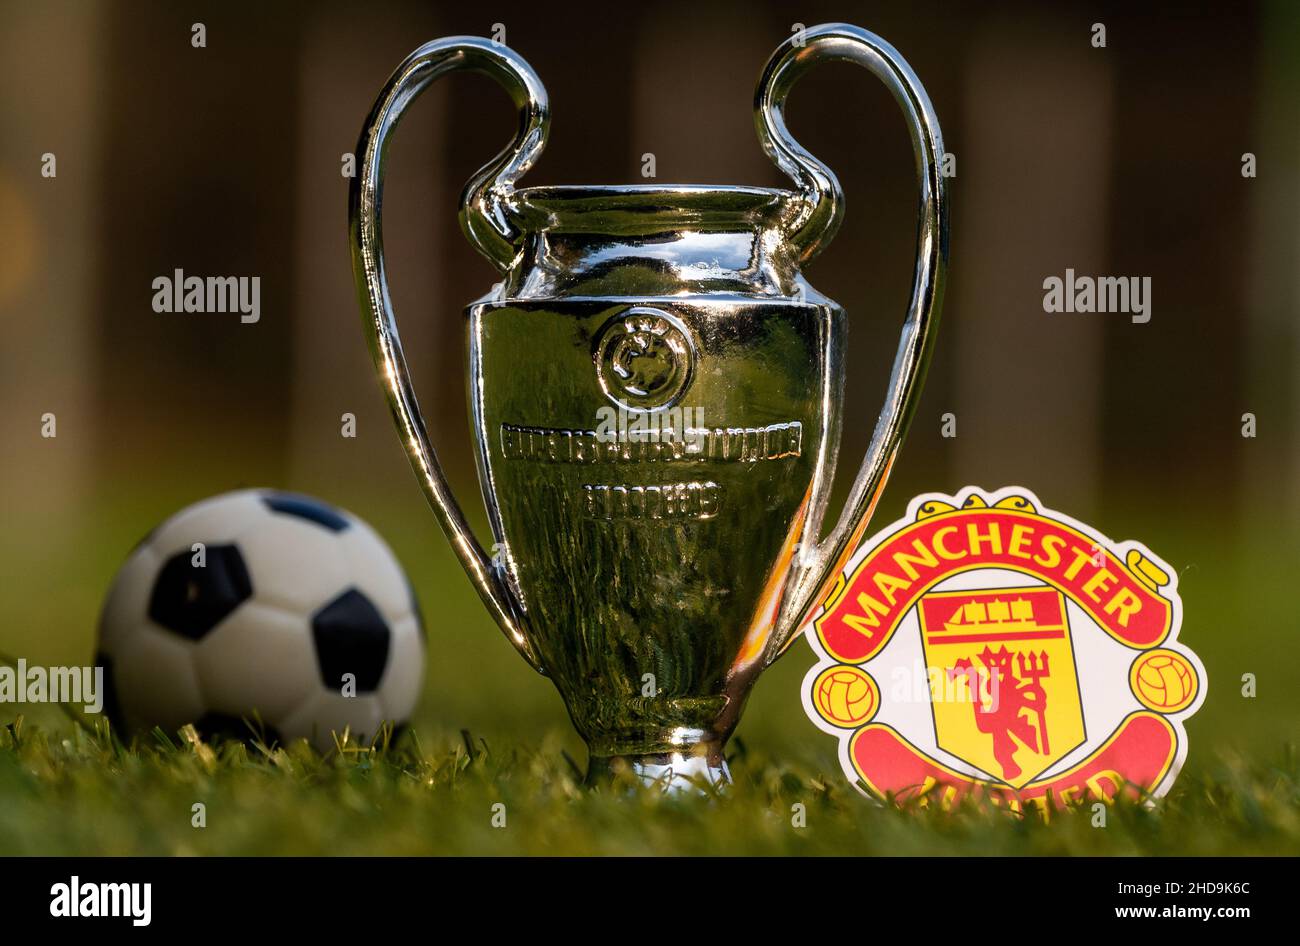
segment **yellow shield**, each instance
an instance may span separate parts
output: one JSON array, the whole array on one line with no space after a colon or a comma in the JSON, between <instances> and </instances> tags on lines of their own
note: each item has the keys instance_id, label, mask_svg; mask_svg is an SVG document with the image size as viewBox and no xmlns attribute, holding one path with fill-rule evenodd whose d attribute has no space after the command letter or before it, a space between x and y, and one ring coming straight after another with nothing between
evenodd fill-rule
<instances>
[{"instance_id":1,"label":"yellow shield","mask_svg":"<svg viewBox=\"0 0 1300 946\"><path fill-rule=\"evenodd\" d=\"M930 593L919 601L921 632L929 679L937 746L1016 789L1025 785L1085 741L1084 723L1076 668L1063 595L1051 586Z\"/></svg>"}]
</instances>

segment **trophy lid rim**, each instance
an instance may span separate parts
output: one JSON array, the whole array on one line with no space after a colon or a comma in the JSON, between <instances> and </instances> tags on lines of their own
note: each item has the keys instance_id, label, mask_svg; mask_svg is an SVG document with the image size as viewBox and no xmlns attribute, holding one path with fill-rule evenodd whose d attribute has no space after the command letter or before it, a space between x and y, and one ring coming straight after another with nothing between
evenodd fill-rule
<instances>
[{"instance_id":1,"label":"trophy lid rim","mask_svg":"<svg viewBox=\"0 0 1300 946\"><path fill-rule=\"evenodd\" d=\"M514 196L526 227L530 229L553 229L584 221L589 224L599 220L615 225L620 221L625 224L632 219L696 224L712 222L719 224L743 221L751 224L782 218L800 195L788 190L745 185L671 184L636 184L632 185L545 185L519 189Z\"/></svg>"},{"instance_id":2,"label":"trophy lid rim","mask_svg":"<svg viewBox=\"0 0 1300 946\"><path fill-rule=\"evenodd\" d=\"M760 195L766 197L794 194L787 189L750 185L708 184L703 183L681 184L666 183L638 184L560 184L532 185L517 189L516 194L552 197L619 194L650 195L665 193L704 194L718 193Z\"/></svg>"}]
</instances>

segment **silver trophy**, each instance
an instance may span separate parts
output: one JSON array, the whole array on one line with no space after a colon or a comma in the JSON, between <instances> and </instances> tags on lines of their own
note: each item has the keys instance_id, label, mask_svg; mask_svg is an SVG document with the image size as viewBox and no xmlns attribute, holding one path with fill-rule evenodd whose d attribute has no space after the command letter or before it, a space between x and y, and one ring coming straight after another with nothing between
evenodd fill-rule
<instances>
[{"instance_id":1,"label":"silver trophy","mask_svg":"<svg viewBox=\"0 0 1300 946\"><path fill-rule=\"evenodd\" d=\"M669 783L726 782L725 747L757 675L783 652L821 601L864 532L919 398L942 298L949 236L941 134L931 103L910 67L887 42L858 27L832 23L794 35L776 50L760 76L754 110L760 145L796 187L626 186L515 187L546 146L550 113L545 89L526 61L506 47L473 36L438 39L415 50L389 78L363 128L358 148L362 165L350 191L350 236L366 334L400 434L429 503L487 608L521 656L554 682L590 751L589 780L622 770ZM484 552L447 484L418 406L389 297L381 236L382 188L390 135L408 106L433 80L457 69L487 73L505 88L519 109L519 129L507 148L473 177L461 198L460 222L469 240L502 272L502 281L467 310L470 406L480 481L497 554ZM842 422L846 315L805 280L800 268L829 242L843 218L844 198L836 176L789 135L783 115L787 94L808 67L830 59L864 65L889 87L908 121L919 171L919 220L914 284L882 412L839 522L821 539Z\"/></svg>"}]
</instances>

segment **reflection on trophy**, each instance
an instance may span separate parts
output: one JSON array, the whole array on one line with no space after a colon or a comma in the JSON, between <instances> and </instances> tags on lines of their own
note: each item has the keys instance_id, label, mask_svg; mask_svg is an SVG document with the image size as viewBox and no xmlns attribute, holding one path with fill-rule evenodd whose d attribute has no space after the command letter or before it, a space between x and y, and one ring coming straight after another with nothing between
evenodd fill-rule
<instances>
[{"instance_id":1,"label":"reflection on trophy","mask_svg":"<svg viewBox=\"0 0 1300 946\"><path fill-rule=\"evenodd\" d=\"M589 780L623 769L666 783L727 780L723 746L736 725L754 680L793 640L862 536L919 396L941 302L947 251L947 215L940 129L925 91L901 56L879 37L850 25L825 25L790 38L777 49L760 76L755 105L759 143L796 186L793 190L702 186L515 187L542 152L550 123L546 92L527 62L505 47L467 36L436 40L413 52L389 79L363 129L349 204L353 257L367 335L403 441L435 514L490 612L525 660L553 679L590 751ZM468 237L502 272L502 281L468 310L470 403L480 479L497 554L485 554L448 487L419 411L388 295L381 238L382 183L389 137L407 107L433 80L456 69L488 73L510 93L519 110L519 129L511 144L468 183L460 220ZM846 315L805 281L800 268L831 240L843 216L843 194L833 173L799 145L785 129L784 101L798 76L825 59L856 62L881 78L899 102L911 133L920 176L918 251L912 294L882 412L839 522L821 536L842 423Z\"/></svg>"}]
</instances>

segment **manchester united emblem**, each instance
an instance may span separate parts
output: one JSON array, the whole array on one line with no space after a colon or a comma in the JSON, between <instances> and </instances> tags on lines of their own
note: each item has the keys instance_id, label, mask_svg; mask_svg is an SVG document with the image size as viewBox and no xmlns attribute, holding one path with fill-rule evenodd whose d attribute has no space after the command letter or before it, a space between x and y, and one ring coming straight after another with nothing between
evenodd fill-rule
<instances>
[{"instance_id":1,"label":"manchester united emblem","mask_svg":"<svg viewBox=\"0 0 1300 946\"><path fill-rule=\"evenodd\" d=\"M804 680L804 706L815 724L839 737L842 766L851 780L879 797L950 804L972 792L1012 808L1057 806L1088 799L1154 798L1168 791L1187 752L1184 722L1204 700L1206 676L1197 656L1177 642L1181 613L1174 573L1139 542L1116 543L1069 517L1045 509L1027 489L1011 488L988 494L970 487L954 497L927 494L914 500L907 516L860 546L806 635L820 659Z\"/></svg>"}]
</instances>

